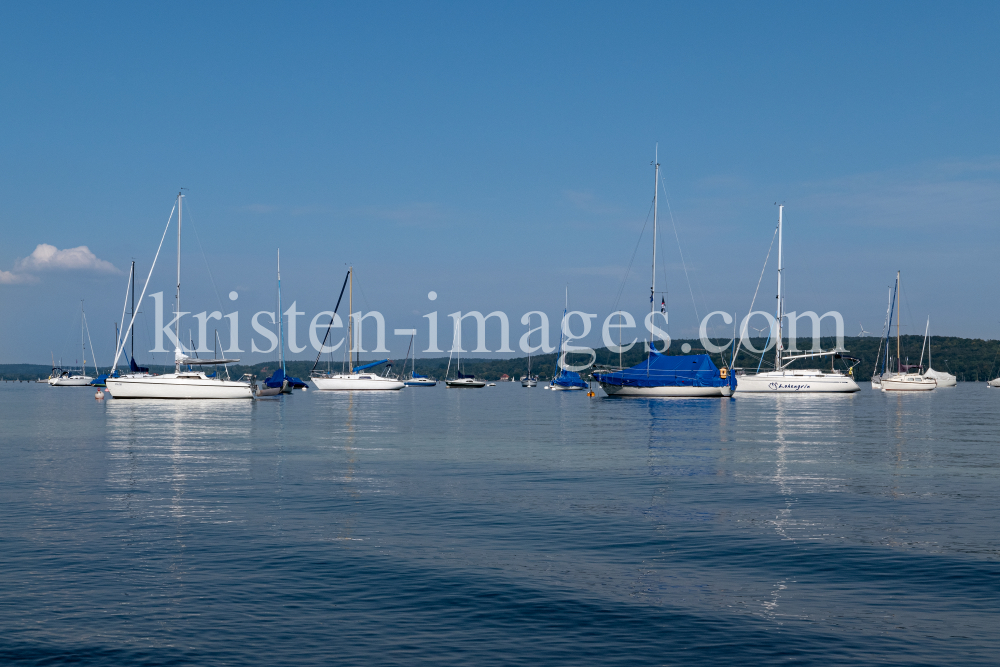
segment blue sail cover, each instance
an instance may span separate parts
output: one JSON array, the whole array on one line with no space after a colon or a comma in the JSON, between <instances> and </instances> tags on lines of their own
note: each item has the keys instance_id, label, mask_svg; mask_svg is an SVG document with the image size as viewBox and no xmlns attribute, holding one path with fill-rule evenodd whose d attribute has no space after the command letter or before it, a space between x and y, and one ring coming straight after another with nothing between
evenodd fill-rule
<instances>
[{"instance_id":1,"label":"blue sail cover","mask_svg":"<svg viewBox=\"0 0 1000 667\"><path fill-rule=\"evenodd\" d=\"M355 373L380 365L387 362L387 358L382 360L373 362L364 365L358 366L353 368L352 372Z\"/></svg>"},{"instance_id":2,"label":"blue sail cover","mask_svg":"<svg viewBox=\"0 0 1000 667\"><path fill-rule=\"evenodd\" d=\"M279 388L283 385L283 380L287 380L292 388L300 388L307 387L307 385L299 379L291 376L287 376L282 369L277 369L270 377L264 380L265 387L274 388Z\"/></svg>"},{"instance_id":3,"label":"blue sail cover","mask_svg":"<svg viewBox=\"0 0 1000 667\"><path fill-rule=\"evenodd\" d=\"M415 373L412 373L412 377L416 379L427 379L428 376L419 374Z\"/></svg>"},{"instance_id":4,"label":"blue sail cover","mask_svg":"<svg viewBox=\"0 0 1000 667\"><path fill-rule=\"evenodd\" d=\"M651 348L647 360L630 368L613 372L594 372L593 377L601 383L615 386L632 387L720 387L729 386L735 390L735 373L723 379L718 368L707 354L674 356L664 355Z\"/></svg>"},{"instance_id":5,"label":"blue sail cover","mask_svg":"<svg viewBox=\"0 0 1000 667\"><path fill-rule=\"evenodd\" d=\"M149 367L142 367L138 366L133 358L128 361L130 361L130 369L132 373L149 373Z\"/></svg>"},{"instance_id":6,"label":"blue sail cover","mask_svg":"<svg viewBox=\"0 0 1000 667\"><path fill-rule=\"evenodd\" d=\"M581 377L578 373L561 369L559 374L552 380L551 384L556 386L578 388L587 388L587 383L583 381Z\"/></svg>"}]
</instances>

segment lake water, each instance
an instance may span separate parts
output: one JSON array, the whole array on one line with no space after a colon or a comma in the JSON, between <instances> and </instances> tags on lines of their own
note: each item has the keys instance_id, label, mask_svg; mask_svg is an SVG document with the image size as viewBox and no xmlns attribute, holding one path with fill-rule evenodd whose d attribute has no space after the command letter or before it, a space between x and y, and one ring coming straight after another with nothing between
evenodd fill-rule
<instances>
[{"instance_id":1,"label":"lake water","mask_svg":"<svg viewBox=\"0 0 1000 667\"><path fill-rule=\"evenodd\" d=\"M95 401L93 390L4 383L0 387L0 663L19 665L358 665L581 664L622 665L763 664L997 664L1000 660L1000 391L972 384L915 395L863 392L845 396L739 396L733 400L604 399L506 384L480 390L408 389L392 394L325 394L313 391L258 402L185 402Z\"/></svg>"}]
</instances>

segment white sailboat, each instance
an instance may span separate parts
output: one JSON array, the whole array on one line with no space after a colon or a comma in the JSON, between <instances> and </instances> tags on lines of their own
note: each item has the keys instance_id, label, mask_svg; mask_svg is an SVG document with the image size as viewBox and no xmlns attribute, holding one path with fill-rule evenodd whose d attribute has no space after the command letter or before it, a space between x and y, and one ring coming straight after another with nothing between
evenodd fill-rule
<instances>
[{"instance_id":1,"label":"white sailboat","mask_svg":"<svg viewBox=\"0 0 1000 667\"><path fill-rule=\"evenodd\" d=\"M318 390L329 391L391 391L400 390L405 386L403 382L395 377L381 376L374 372L364 372L388 361L382 360L363 365L355 358L354 363L360 364L351 368L350 372L332 373L314 373L310 378ZM347 341L348 346L346 350L348 361L352 361L351 354L353 347L353 318L349 317ZM350 283L349 304L349 312L353 312L353 266L349 272Z\"/></svg>"},{"instance_id":2,"label":"white sailboat","mask_svg":"<svg viewBox=\"0 0 1000 667\"><path fill-rule=\"evenodd\" d=\"M76 372L62 369L54 369L48 381L49 386L89 386L95 378L86 374L86 341L89 336L89 330L87 329L84 308L81 300L81 338L82 364L80 372ZM54 370L61 371L57 374Z\"/></svg>"},{"instance_id":3,"label":"white sailboat","mask_svg":"<svg viewBox=\"0 0 1000 667\"><path fill-rule=\"evenodd\" d=\"M876 359L871 380L871 386L873 390L881 390L881 380L882 376L886 371L888 360L888 340L891 329L892 314L895 297L895 286L889 294L889 301L887 305L887 310ZM883 367L882 373L879 373L879 362L881 358ZM885 345L885 358L882 357L883 342Z\"/></svg>"},{"instance_id":4,"label":"white sailboat","mask_svg":"<svg viewBox=\"0 0 1000 667\"><path fill-rule=\"evenodd\" d=\"M782 292L783 284L783 261L782 250L783 204L779 208L778 239L777 318L777 329L774 370L759 372L752 374L737 374L736 393L847 393L859 391L859 387L852 377L836 370L824 371L809 369L788 369L789 365L799 359L831 356L831 363L842 351L836 350L825 352L808 352L796 355L785 355L783 349L782 321L784 316Z\"/></svg>"},{"instance_id":5,"label":"white sailboat","mask_svg":"<svg viewBox=\"0 0 1000 667\"><path fill-rule=\"evenodd\" d=\"M946 372L934 370L932 366L931 341L929 338L927 342L928 354L928 368L923 376L932 378L937 381L937 388L950 387L955 387L957 384L957 376Z\"/></svg>"},{"instance_id":6,"label":"white sailboat","mask_svg":"<svg viewBox=\"0 0 1000 667\"><path fill-rule=\"evenodd\" d=\"M482 388L486 386L486 382L481 380L476 379L474 375L469 375L461 373L461 345L456 343L460 342L459 329L461 323L457 322L453 334L453 344L449 353L449 362L446 369L445 382L447 388ZM456 378L452 379L448 379L452 356L457 348Z\"/></svg>"},{"instance_id":7,"label":"white sailboat","mask_svg":"<svg viewBox=\"0 0 1000 667\"><path fill-rule=\"evenodd\" d=\"M899 298L900 273L897 271L896 294L897 340L897 353L896 358L897 372L883 375L881 379L881 388L882 392L897 391L929 391L937 388L937 382L934 378L924 376L918 373L908 373L909 367L904 368L900 354L900 332L899 321L900 317Z\"/></svg>"},{"instance_id":8,"label":"white sailboat","mask_svg":"<svg viewBox=\"0 0 1000 667\"><path fill-rule=\"evenodd\" d=\"M527 363L528 367L527 374L521 377L520 381L523 388L533 388L537 386L538 378L531 373L531 354L529 350L528 354ZM530 345L530 338L529 340L529 347Z\"/></svg>"},{"instance_id":9,"label":"white sailboat","mask_svg":"<svg viewBox=\"0 0 1000 667\"><path fill-rule=\"evenodd\" d=\"M107 378L107 387L113 398L182 399L241 399L254 397L254 388L250 382L226 380L215 377L208 377L204 372L191 370L189 366L223 365L238 362L240 359L192 359L187 357L180 343L178 317L175 327L175 373L155 376L141 374ZM183 195L178 193L176 206L178 221L176 311L180 312L182 204ZM117 366L127 335L131 332L135 319L133 315L128 331L120 343L113 367ZM156 263L155 257L140 301L144 295ZM159 255L173 212L172 212L156 255ZM181 366L188 366L189 370L182 370Z\"/></svg>"}]
</instances>

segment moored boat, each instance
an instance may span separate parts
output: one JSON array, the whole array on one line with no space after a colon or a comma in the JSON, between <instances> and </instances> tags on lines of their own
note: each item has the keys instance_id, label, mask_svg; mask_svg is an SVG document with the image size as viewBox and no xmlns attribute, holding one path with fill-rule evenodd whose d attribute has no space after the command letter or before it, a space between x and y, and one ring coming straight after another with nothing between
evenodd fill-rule
<instances>
[{"instance_id":1,"label":"moored boat","mask_svg":"<svg viewBox=\"0 0 1000 667\"><path fill-rule=\"evenodd\" d=\"M844 393L858 392L860 388L852 377L832 368L834 360L838 358L847 358L842 354L847 350L840 350L807 352L796 355L785 355L783 348L782 322L784 317L783 304L783 204L779 208L779 218L777 231L778 242L777 312L776 319L777 333L775 343L775 357L774 370L757 372L752 374L737 374L735 392L740 393ZM800 359L823 357L831 356L831 371L824 371L807 369L797 370L786 368L793 362Z\"/></svg>"},{"instance_id":2,"label":"moored boat","mask_svg":"<svg viewBox=\"0 0 1000 667\"><path fill-rule=\"evenodd\" d=\"M79 372L54 367L47 382L51 386L57 386L61 387L72 386L89 386L95 381L95 377L88 375L86 371L86 343L89 338L89 331L86 324L86 319L82 300L81 303L81 337L82 365ZM91 342L91 348L93 354L93 346Z\"/></svg>"},{"instance_id":3,"label":"moored boat","mask_svg":"<svg viewBox=\"0 0 1000 667\"><path fill-rule=\"evenodd\" d=\"M358 365L351 368L349 372L333 373L329 371L325 373L315 371L315 363L310 379L319 391L389 391L400 390L406 385L397 378L388 376L389 365L385 375L381 376L374 372L363 372L388 362L386 359L362 365L355 359ZM349 310L353 313L353 266L348 272L334 311L335 317L346 287L350 282L349 301ZM347 335L347 346L345 353L350 362L354 334L353 319L349 317ZM327 331L327 337L333 324L332 318ZM325 344L325 336L321 351Z\"/></svg>"},{"instance_id":4,"label":"moored boat","mask_svg":"<svg viewBox=\"0 0 1000 667\"><path fill-rule=\"evenodd\" d=\"M895 295L896 299L895 309L896 313L897 345L896 363L897 371L893 373L886 373L882 375L880 385L882 392L903 391L907 392L918 391L931 391L938 387L936 379L922 375L918 372L910 372L912 368L920 369L920 364L912 366L902 364L900 326L899 327L900 313L899 303L900 295L900 271L897 272ZM923 351L921 350L921 364Z\"/></svg>"},{"instance_id":5,"label":"moored boat","mask_svg":"<svg viewBox=\"0 0 1000 667\"><path fill-rule=\"evenodd\" d=\"M557 353L555 374L549 384L548 389L558 391L577 391L589 388L588 384L583 380L578 372L566 369L566 366L563 331L561 326L560 331L560 341ZM568 288L566 289L563 321L565 322L566 315L568 311Z\"/></svg>"},{"instance_id":6,"label":"moored boat","mask_svg":"<svg viewBox=\"0 0 1000 667\"><path fill-rule=\"evenodd\" d=\"M704 397L727 397L732 395L736 385L735 378L728 368L718 369L707 355L668 356L656 350L651 340L648 344L648 356L646 360L630 368L595 367L592 376L610 397L672 397L681 398ZM659 160L654 158L653 236L652 251L652 272L650 294L650 319L655 312L656 255L657 239L657 207L659 184ZM661 313L665 313L665 304L661 298ZM550 385L550 389L558 388Z\"/></svg>"},{"instance_id":7,"label":"moored boat","mask_svg":"<svg viewBox=\"0 0 1000 667\"><path fill-rule=\"evenodd\" d=\"M175 321L175 373L159 375L138 374L106 378L108 392L116 399L253 399L255 394L255 387L251 382L242 380L222 380L215 372L211 377L200 371L191 370L192 366L225 365L239 361L239 359L194 359L187 357L180 344L179 317ZM178 216L177 257L177 285L175 299L176 312L180 313L181 255L181 243L183 195L178 193L175 208ZM174 214L172 210L140 298L141 303ZM128 329L120 342L112 368L116 368L127 338L133 329L135 320L133 315Z\"/></svg>"}]
</instances>

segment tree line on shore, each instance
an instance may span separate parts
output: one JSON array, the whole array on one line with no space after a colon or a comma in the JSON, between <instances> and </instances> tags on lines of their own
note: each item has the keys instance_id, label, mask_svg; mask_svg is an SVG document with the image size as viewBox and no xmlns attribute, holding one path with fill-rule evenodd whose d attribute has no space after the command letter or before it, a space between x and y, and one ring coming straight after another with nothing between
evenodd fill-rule
<instances>
[{"instance_id":1,"label":"tree line on shore","mask_svg":"<svg viewBox=\"0 0 1000 667\"><path fill-rule=\"evenodd\" d=\"M1000 341L933 336L930 341L934 369L953 373L961 381L984 381L1000 375ZM462 372L488 380L499 380L504 374L516 380L528 372L528 360L525 356L505 359L462 358ZM846 337L844 341L845 355L859 360L853 368L853 375L860 380L872 377L880 344L885 355L885 342L877 337ZM597 366L634 366L647 357L642 341L620 355L605 348L595 350ZM47 365L26 364L1 364L0 379L8 381L24 381L47 377L51 368ZM750 372L773 369L774 353L773 348L762 356L741 348L734 365ZM443 380L450 360L446 357L418 358L415 363L417 373ZM531 356L531 373L542 380L551 379L556 369L557 353ZM250 365L231 365L228 372L234 379L248 373L261 378L268 376L278 367L278 362L273 360ZM924 340L923 336L907 335L900 339L902 363L917 364ZM682 355L682 346L690 345L690 354L706 354L700 340L672 340L666 354ZM307 379L313 365L312 361L286 360L286 368L289 375ZM829 356L794 361L793 368L830 369L831 361ZM717 366L728 366L731 361L731 347L720 353L712 353L711 358ZM323 360L318 369L341 372L343 362ZM584 364L590 359L589 354L568 354L567 363ZM854 361L843 359L833 359L833 367L846 371ZM812 338L799 338L796 345L798 350L809 350L813 344ZM821 337L820 347L825 350L833 349L836 342L833 337ZM155 373L173 372L173 366L146 364ZM393 373L409 373L411 361L402 369L402 359L397 359ZM765 338L753 338L748 341L755 349L764 349L766 342ZM896 339L889 340L890 356L896 357ZM712 342L721 348L731 341L727 339ZM923 365L927 367L929 358L925 349ZM456 362L453 358L451 365L454 376ZM589 369L581 373L585 377L589 376ZM384 367L373 369L381 374ZM790 347L786 338L784 348Z\"/></svg>"}]
</instances>

